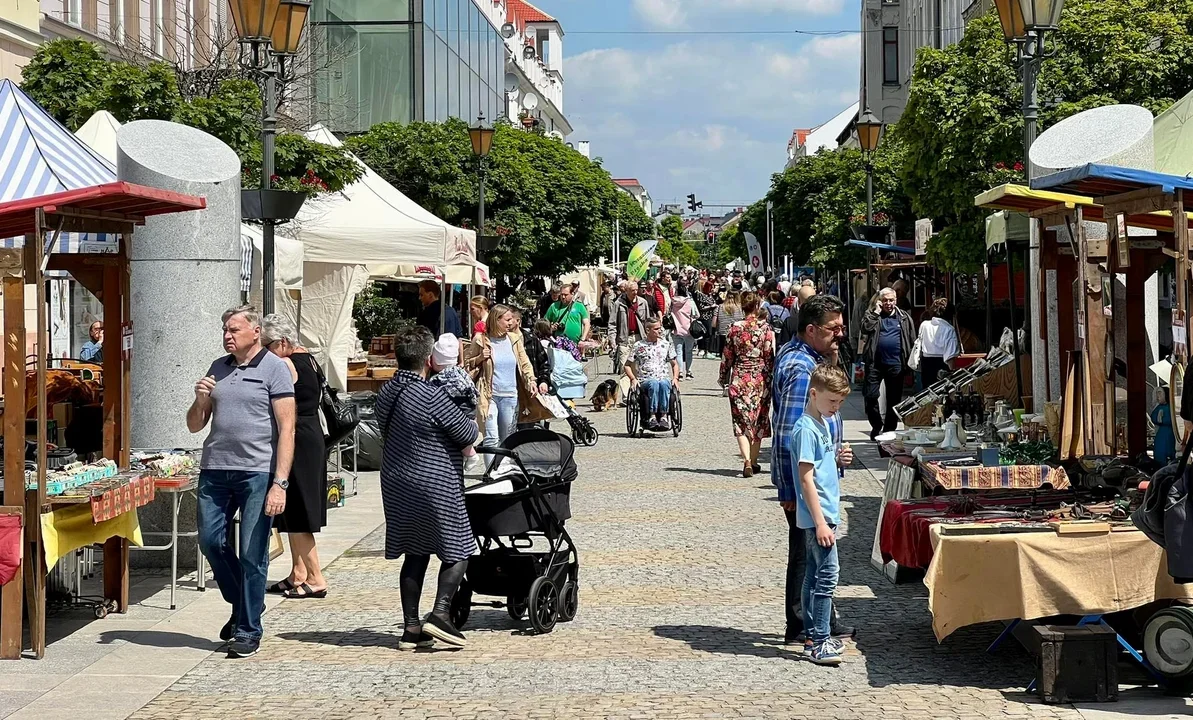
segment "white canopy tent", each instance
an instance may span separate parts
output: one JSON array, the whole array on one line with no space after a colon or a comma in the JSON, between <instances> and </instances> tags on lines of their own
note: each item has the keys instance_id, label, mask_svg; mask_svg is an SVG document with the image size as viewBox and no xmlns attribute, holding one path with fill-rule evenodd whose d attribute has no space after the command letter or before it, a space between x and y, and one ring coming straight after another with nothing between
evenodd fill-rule
<instances>
[{"instance_id":1,"label":"white canopy tent","mask_svg":"<svg viewBox=\"0 0 1193 720\"><path fill-rule=\"evenodd\" d=\"M412 201L357 158L363 170L362 178L342 191L309 198L293 222L278 228L278 234L299 241L304 249L304 271L300 331L302 343L322 360L330 384L343 389L347 387L347 360L356 350L357 340L352 318L353 301L371 278L415 281L433 279L446 283L491 285L487 267L476 261L476 232L450 225ZM335 147L343 145L329 130L318 124L305 134L310 139ZM277 305L297 320L298 310L293 300Z\"/></svg>"}]
</instances>

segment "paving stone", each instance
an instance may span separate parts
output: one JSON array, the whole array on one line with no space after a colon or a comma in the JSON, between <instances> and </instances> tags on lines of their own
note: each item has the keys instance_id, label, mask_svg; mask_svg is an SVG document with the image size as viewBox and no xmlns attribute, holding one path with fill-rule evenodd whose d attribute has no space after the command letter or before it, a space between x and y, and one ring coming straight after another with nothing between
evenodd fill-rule
<instances>
[{"instance_id":1,"label":"paving stone","mask_svg":"<svg viewBox=\"0 0 1193 720\"><path fill-rule=\"evenodd\" d=\"M847 517L841 542L843 573L837 596L843 617L860 628L841 668L818 668L783 646L783 585L787 554L787 526L767 474L741 479L726 401L708 382L685 384L685 428L680 437L626 438L623 412L590 414L603 436L595 448L577 448L580 477L572 491L573 518L566 524L579 549L581 590L578 618L541 637L530 635L502 609L475 608L467 626L468 648L407 653L396 651L400 629L399 563L383 559L384 529L378 529L327 569L331 593L324 601L286 601L268 613L261 654L242 662L211 656L133 717L145 720L286 716L299 706L306 717L343 718L749 718L1078 718L1072 708L1043 706L1021 692L1034 673L1028 657L1010 643L992 657L983 651L998 631L989 625L963 629L938 646L932 633L923 585L892 585L870 567L869 556L882 488L868 470L849 470L843 488ZM699 377L714 378L714 363L697 361ZM424 607L430 607L433 579L425 592Z\"/></svg>"}]
</instances>

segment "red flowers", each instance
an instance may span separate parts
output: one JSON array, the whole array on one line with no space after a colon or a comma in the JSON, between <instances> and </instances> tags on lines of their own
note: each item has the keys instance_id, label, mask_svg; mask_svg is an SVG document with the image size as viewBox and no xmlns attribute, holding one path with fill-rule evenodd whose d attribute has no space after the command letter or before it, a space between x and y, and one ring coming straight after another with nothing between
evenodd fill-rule
<instances>
[{"instance_id":1,"label":"red flowers","mask_svg":"<svg viewBox=\"0 0 1193 720\"><path fill-rule=\"evenodd\" d=\"M300 181L300 185L307 187L316 187L324 191L328 191L329 187L328 184L316 175L313 170L309 169Z\"/></svg>"}]
</instances>

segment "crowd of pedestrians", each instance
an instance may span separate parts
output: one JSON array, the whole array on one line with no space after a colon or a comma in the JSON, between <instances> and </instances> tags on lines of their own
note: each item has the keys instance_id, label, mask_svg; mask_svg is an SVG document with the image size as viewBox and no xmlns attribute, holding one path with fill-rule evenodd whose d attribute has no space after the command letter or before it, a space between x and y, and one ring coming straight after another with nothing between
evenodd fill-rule
<instances>
[{"instance_id":1,"label":"crowd of pedestrians","mask_svg":"<svg viewBox=\"0 0 1193 720\"><path fill-rule=\"evenodd\" d=\"M537 319L524 323L519 309L478 296L468 302L468 337L454 309L442 305L437 284L420 284L421 321L393 338L398 374L380 391L375 410L384 442L381 482L388 558L404 557L400 577L404 624L399 648L412 649L440 642L460 648L467 641L449 617L450 604L476 546L463 503L462 471L481 445L498 445L521 427L552 417L543 398L557 391L562 370L574 363L584 386L583 355L595 323L608 330L616 372L643 392L646 428L666 431L672 394L695 375L694 359L716 357L745 478L762 471L762 442L771 437L770 473L789 527L785 642L820 665L841 663L842 640L855 632L839 618L831 601L839 570L835 542L840 519L840 476L853 460L853 451L842 439L841 404L848 393L854 352L844 302L808 280L697 271L664 272L637 282L623 277L603 286L595 319L573 285L555 283L536 305ZM325 523L327 445L319 421L324 374L289 321L242 306L225 312L223 333L226 352L195 385L187 421L192 433L207 429L199 483L199 543L233 612L220 634L234 658L257 653L266 591L296 599L322 598L328 594L314 539ZM856 305L858 356L865 366L863 396L874 435L893 429L906 374L917 364L927 383L952 368L961 348L947 301L932 302L918 331L901 305L898 287L887 287ZM287 532L292 559L288 576L266 588L270 527ZM431 554L440 558L438 587L431 613L420 616L419 598ZM233 550L228 527L240 515L239 549ZM879 396L886 395L886 414L879 413ZM426 326L454 328L440 335Z\"/></svg>"}]
</instances>

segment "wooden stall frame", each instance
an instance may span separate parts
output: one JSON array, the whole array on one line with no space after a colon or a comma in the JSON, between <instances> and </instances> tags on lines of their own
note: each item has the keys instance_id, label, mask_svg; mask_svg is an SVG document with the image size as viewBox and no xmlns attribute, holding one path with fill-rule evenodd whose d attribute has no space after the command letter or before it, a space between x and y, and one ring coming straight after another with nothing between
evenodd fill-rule
<instances>
[{"instance_id":1,"label":"wooden stall frame","mask_svg":"<svg viewBox=\"0 0 1193 720\"><path fill-rule=\"evenodd\" d=\"M52 510L54 503L45 496L48 411L46 393L48 332L46 310L45 269L65 270L102 298L106 325L115 329L116 340L104 355L103 454L125 470L130 464L131 363L122 351L123 331L131 316L130 273L127 250L135 225L144 223L144 217L55 207L49 212L40 208L35 211L37 232L26 236L24 249L0 251L0 281L3 285L5 359L3 380L5 497L24 497L25 536L21 573L3 588L3 611L0 615L0 659L19 659L23 651L22 605L26 606L30 624L30 648L35 658L45 657L45 614L47 570L41 536L41 515ZM26 367L25 284L37 285L37 434L38 456L37 489L26 491L24 472ZM104 542L103 597L115 602L117 612L126 612L129 604L129 540L117 536ZM46 232L57 232L102 231L120 235L117 255L46 255ZM50 228L47 219L57 224Z\"/></svg>"}]
</instances>

